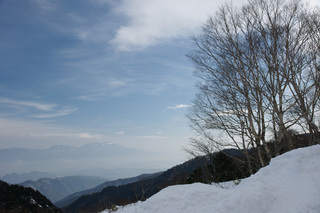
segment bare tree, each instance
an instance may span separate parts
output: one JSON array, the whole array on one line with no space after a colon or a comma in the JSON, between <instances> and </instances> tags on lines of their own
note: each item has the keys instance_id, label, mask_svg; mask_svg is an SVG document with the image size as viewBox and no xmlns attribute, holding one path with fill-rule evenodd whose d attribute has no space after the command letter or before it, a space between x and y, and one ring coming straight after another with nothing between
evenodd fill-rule
<instances>
[{"instance_id":1,"label":"bare tree","mask_svg":"<svg viewBox=\"0 0 320 213\"><path fill-rule=\"evenodd\" d=\"M301 127L311 134L310 144L319 143L320 137L318 128L319 124L316 120L317 116L320 112L319 102L320 100L320 55L320 20L319 15L316 15L317 11L312 12L304 11L301 18L303 20L301 24L301 29L299 32L301 35L299 41L292 42L294 45L294 49L290 51L297 53L291 58L292 68L290 79L290 89L296 101L297 106L296 107L295 114L300 117L299 123ZM297 49L302 49L302 51L294 51Z\"/></svg>"},{"instance_id":2,"label":"bare tree","mask_svg":"<svg viewBox=\"0 0 320 213\"><path fill-rule=\"evenodd\" d=\"M239 9L230 4L223 5L214 16L209 19L202 29L202 33L193 38L196 49L188 55L195 65L195 74L200 80L197 86L199 91L187 116L199 137L191 139L189 152L193 154L207 154L213 150L220 150L225 147L236 147L245 154L249 171L254 173L254 163L256 159L260 167L267 164L271 157L279 154L285 137L289 149L294 148L289 129L303 123L317 140L318 130L314 121L316 114L319 110L319 50L319 9L311 9L300 1L268 0L251 0L248 4ZM275 150L271 150L267 143L268 137L273 133L275 140ZM255 148L256 152L254 156L249 153L251 148Z\"/></svg>"}]
</instances>

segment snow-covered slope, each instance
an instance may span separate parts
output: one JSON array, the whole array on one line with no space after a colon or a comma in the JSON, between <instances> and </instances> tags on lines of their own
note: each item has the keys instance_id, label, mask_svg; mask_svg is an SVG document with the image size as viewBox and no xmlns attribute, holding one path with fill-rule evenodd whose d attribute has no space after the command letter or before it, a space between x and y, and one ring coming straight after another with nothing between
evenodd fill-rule
<instances>
[{"instance_id":1,"label":"snow-covered slope","mask_svg":"<svg viewBox=\"0 0 320 213\"><path fill-rule=\"evenodd\" d=\"M284 154L272 160L269 166L262 169L250 177L241 181L239 185L235 187L227 189L219 187L216 185L208 185L197 183L189 185L181 185L168 187L145 201L141 202L121 208L116 212L121 213L177 213L213 212L218 213L285 213L320 213L320 145L298 149Z\"/></svg>"}]
</instances>

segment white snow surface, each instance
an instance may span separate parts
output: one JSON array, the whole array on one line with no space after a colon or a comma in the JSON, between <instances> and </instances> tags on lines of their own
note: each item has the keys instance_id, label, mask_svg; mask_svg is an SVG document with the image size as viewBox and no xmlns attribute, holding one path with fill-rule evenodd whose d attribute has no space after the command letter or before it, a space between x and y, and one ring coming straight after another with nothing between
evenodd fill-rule
<instances>
[{"instance_id":1,"label":"white snow surface","mask_svg":"<svg viewBox=\"0 0 320 213\"><path fill-rule=\"evenodd\" d=\"M203 213L207 212L222 213L320 213L320 145L316 145L311 147L297 149L272 159L269 165L261 169L255 174L246 179L242 180L240 184L234 187L220 187L216 184L211 185L198 183L187 185L180 185L168 187L143 202L140 202L119 208L118 213Z\"/></svg>"}]
</instances>

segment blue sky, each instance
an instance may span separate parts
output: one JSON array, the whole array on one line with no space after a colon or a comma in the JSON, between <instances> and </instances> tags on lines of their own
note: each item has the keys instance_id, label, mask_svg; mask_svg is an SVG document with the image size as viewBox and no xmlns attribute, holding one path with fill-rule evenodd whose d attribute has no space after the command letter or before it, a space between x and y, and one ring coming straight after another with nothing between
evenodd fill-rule
<instances>
[{"instance_id":1,"label":"blue sky","mask_svg":"<svg viewBox=\"0 0 320 213\"><path fill-rule=\"evenodd\" d=\"M188 158L182 148L194 134L188 125L185 115L195 94L195 84L197 80L193 75L193 66L185 55L193 49L190 36L199 33L201 26L223 1L199 0L67 0L0 0L0 148L20 147L31 148L47 148L56 144L76 146L94 142L111 142L128 147L151 151L157 150L167 160L172 159L172 166ZM237 5L244 1L237 1Z\"/></svg>"}]
</instances>

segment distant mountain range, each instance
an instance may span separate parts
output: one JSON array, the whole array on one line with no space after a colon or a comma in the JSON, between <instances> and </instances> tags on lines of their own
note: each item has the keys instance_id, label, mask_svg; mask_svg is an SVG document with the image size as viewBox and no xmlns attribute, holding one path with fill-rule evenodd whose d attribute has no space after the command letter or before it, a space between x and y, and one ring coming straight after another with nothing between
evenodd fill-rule
<instances>
[{"instance_id":1,"label":"distant mountain range","mask_svg":"<svg viewBox=\"0 0 320 213\"><path fill-rule=\"evenodd\" d=\"M105 177L110 179L114 179L133 176L141 173L131 173L126 174L124 170L128 167L133 168L132 165L138 165L144 169L143 163L147 162L154 157L153 153L147 153L137 149L125 147L118 144L106 143L91 143L78 147L63 145L56 145L46 149L9 148L4 149L0 149L0 177L12 173L27 173L34 170L47 172L54 174L58 177L74 175L84 175ZM117 170L122 169L123 173L117 176L113 172L111 177L105 176L101 176L100 173L108 173L101 170L104 168L117 168ZM2 177L7 181L16 183L21 182L21 180L8 177ZM142 173L148 173L153 171L145 169ZM44 176L46 177L53 178L52 176ZM87 169L88 173L84 173Z\"/></svg>"},{"instance_id":2,"label":"distant mountain range","mask_svg":"<svg viewBox=\"0 0 320 213\"><path fill-rule=\"evenodd\" d=\"M91 189L86 190L77 192L70 195L61 200L54 203L56 206L61 207L66 206L77 200L80 197L84 195L96 193L101 191L105 188L111 186L119 186L124 185L135 182L140 181L147 179L152 178L159 176L162 172L157 172L159 173L149 174L144 174L134 177L130 178L118 179L117 180L104 182L104 183L97 186Z\"/></svg>"},{"instance_id":3,"label":"distant mountain range","mask_svg":"<svg viewBox=\"0 0 320 213\"><path fill-rule=\"evenodd\" d=\"M30 180L35 181L41 178L56 178L56 176L50 173L45 172L33 171L32 172L24 173L14 173L8 174L2 177L0 177L0 180L2 180L8 183L12 184L16 184L21 183L25 181Z\"/></svg>"},{"instance_id":4,"label":"distant mountain range","mask_svg":"<svg viewBox=\"0 0 320 213\"><path fill-rule=\"evenodd\" d=\"M106 181L106 179L104 178L89 176L67 176L69 177L54 178L56 179L46 178L42 178L36 181L29 180L19 184L19 185L32 188L40 192L49 199L53 202L55 202L71 194L76 192L85 190L90 189Z\"/></svg>"},{"instance_id":5,"label":"distant mountain range","mask_svg":"<svg viewBox=\"0 0 320 213\"><path fill-rule=\"evenodd\" d=\"M83 195L99 192L105 188L109 186L118 186L127 184L143 180L148 178L155 177L161 174L161 172L156 173L152 174L143 174L135 177L129 178L125 178L109 181L107 179L98 177L90 176L71 176L56 178L42 178L45 177L53 176L52 174L43 172L34 171L29 173L13 174L7 175L1 178L3 180L8 179L12 182L17 183L24 187L30 187L33 189L38 191L52 202L56 202L55 204L58 206L64 206L68 205L76 200ZM27 179L31 180L20 182L20 181Z\"/></svg>"}]
</instances>

